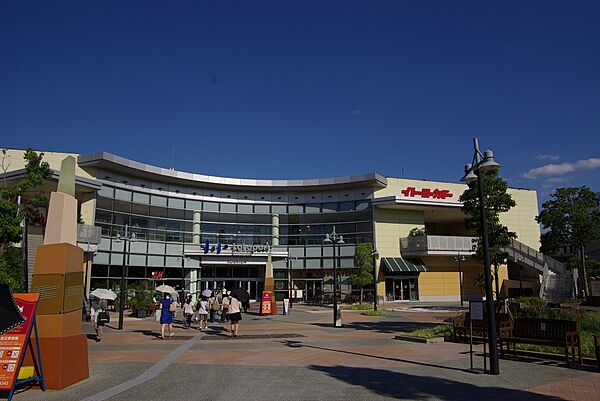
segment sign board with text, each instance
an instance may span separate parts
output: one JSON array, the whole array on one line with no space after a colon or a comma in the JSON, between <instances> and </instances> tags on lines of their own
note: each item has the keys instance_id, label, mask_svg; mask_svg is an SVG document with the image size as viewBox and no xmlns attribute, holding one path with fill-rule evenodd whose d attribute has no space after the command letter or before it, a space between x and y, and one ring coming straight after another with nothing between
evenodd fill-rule
<instances>
[{"instance_id":1,"label":"sign board with text","mask_svg":"<svg viewBox=\"0 0 600 401\"><path fill-rule=\"evenodd\" d=\"M35 320L35 316L39 299L39 294L35 293L29 293L25 294L13 294L14 298L21 313L25 319L25 322L9 331L0 337L0 392L6 391L10 391L9 399L11 398L17 378L18 373L21 367L28 343L31 337L31 331Z\"/></svg>"},{"instance_id":2,"label":"sign board with text","mask_svg":"<svg viewBox=\"0 0 600 401\"><path fill-rule=\"evenodd\" d=\"M271 304L273 299L273 295L271 291L264 291L262 292L261 305L261 315L269 315L272 313Z\"/></svg>"},{"instance_id":3,"label":"sign board with text","mask_svg":"<svg viewBox=\"0 0 600 401\"><path fill-rule=\"evenodd\" d=\"M471 301L469 304L470 319L473 320L484 320L484 305L482 301Z\"/></svg>"}]
</instances>

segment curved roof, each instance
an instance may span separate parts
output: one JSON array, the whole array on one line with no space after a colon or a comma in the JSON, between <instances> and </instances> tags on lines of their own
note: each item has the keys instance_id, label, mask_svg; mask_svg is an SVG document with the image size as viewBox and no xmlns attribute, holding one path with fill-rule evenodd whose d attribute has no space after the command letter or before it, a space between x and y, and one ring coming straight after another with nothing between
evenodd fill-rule
<instances>
[{"instance_id":1,"label":"curved roof","mask_svg":"<svg viewBox=\"0 0 600 401\"><path fill-rule=\"evenodd\" d=\"M121 174L169 183L189 185L199 185L213 187L230 187L256 189L296 189L301 190L321 188L325 186L338 188L347 187L362 187L366 186L383 187L387 186L387 179L378 173L369 173L361 175L316 179L274 180L233 178L204 175L167 169L131 160L103 151L78 156L79 167L95 167L115 171Z\"/></svg>"}]
</instances>

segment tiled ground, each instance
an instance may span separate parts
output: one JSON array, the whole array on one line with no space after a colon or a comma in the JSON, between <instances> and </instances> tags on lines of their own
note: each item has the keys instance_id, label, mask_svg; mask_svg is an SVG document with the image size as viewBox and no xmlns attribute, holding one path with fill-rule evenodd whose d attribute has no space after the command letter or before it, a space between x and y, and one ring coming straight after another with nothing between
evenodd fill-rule
<instances>
[{"instance_id":1,"label":"tiled ground","mask_svg":"<svg viewBox=\"0 0 600 401\"><path fill-rule=\"evenodd\" d=\"M469 372L468 345L451 343L419 344L395 340L394 336L399 332L439 323L451 313L425 309L417 312L395 311L388 318L366 317L357 312L343 312L345 328L331 328L331 310L296 305L290 316L262 317L244 314L238 338L228 338L227 325L213 323L207 332L177 328L175 339L157 339L158 325L150 319L142 320L127 319L125 332L106 330L103 342L89 341L91 378L64 390L42 393L35 390L24 391L14 396L16 401L39 400L80 400L139 376L183 344L189 344L189 348L156 376L145 382L114 396L109 400L356 400L410 399L425 400L600 400L600 374L591 369L568 369L559 362L513 358L501 361L501 375L493 376ZM476 354L475 363L479 369L482 364L481 354ZM212 340L200 340L206 335Z\"/></svg>"}]
</instances>

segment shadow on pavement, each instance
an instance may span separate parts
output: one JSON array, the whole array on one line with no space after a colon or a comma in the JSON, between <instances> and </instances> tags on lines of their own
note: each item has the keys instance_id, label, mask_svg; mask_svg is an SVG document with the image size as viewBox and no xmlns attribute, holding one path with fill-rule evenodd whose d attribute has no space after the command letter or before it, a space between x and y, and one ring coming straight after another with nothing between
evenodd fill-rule
<instances>
[{"instance_id":1,"label":"shadow on pavement","mask_svg":"<svg viewBox=\"0 0 600 401\"><path fill-rule=\"evenodd\" d=\"M531 393L523 390L511 389L499 387L482 387L475 385L437 377L412 375L405 373L373 368L360 368L341 366L321 366L311 365L310 369L328 374L329 376L352 385L364 387L379 395L401 399L422 400L434 399L452 401L478 400L495 401L523 400L532 401L541 401L564 400L562 398Z\"/></svg>"},{"instance_id":2,"label":"shadow on pavement","mask_svg":"<svg viewBox=\"0 0 600 401\"><path fill-rule=\"evenodd\" d=\"M430 328L441 325L437 323L413 322L411 321L376 321L372 322L364 322L344 323L343 328L359 330L377 331L383 333L408 332L420 329ZM317 323L309 323L312 325L322 327L333 327L331 322L326 323L322 322Z\"/></svg>"},{"instance_id":3,"label":"shadow on pavement","mask_svg":"<svg viewBox=\"0 0 600 401\"><path fill-rule=\"evenodd\" d=\"M136 333L140 333L146 336L154 337L156 338L160 337L160 333L158 332L153 331L149 330L134 330L131 332Z\"/></svg>"},{"instance_id":4,"label":"shadow on pavement","mask_svg":"<svg viewBox=\"0 0 600 401\"><path fill-rule=\"evenodd\" d=\"M287 340L282 342L286 346L294 348L302 348L302 347L347 354L391 361L399 362L409 364L436 368L450 370L455 371L459 371L471 374L476 374L468 369L457 368L449 366L437 365L429 363L415 361L398 358L373 355L343 350L328 348L305 344L300 341Z\"/></svg>"}]
</instances>

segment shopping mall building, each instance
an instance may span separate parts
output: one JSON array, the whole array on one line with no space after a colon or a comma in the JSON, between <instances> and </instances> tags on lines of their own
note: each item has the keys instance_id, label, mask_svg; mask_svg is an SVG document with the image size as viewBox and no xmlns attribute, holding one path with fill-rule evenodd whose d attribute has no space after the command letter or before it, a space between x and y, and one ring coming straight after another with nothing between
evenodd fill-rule
<instances>
[{"instance_id":1,"label":"shopping mall building","mask_svg":"<svg viewBox=\"0 0 600 401\"><path fill-rule=\"evenodd\" d=\"M291 286L298 300L317 301L332 292L333 245L324 242L325 235L334 230L344 238L336 249L342 293L349 299L352 291L350 275L356 268L354 258L356 243L374 243L378 253L376 263L378 295L388 301L454 301L481 296L484 291L474 284L474 278L482 269L481 263L472 258L475 240L464 228L459 197L467 186L453 183L385 177L376 173L323 179L289 180L264 180L225 178L166 169L130 160L105 152L77 155L77 197L80 202L81 224L98 227L102 238L80 235L79 243L88 253L88 287L117 287L124 265L128 281L149 280L169 284L194 294L206 288L243 286L256 298L264 288L265 270L272 265L276 294L281 299ZM501 216L501 222L519 235L506 262L499 270L501 294L539 293L543 270L530 259L539 247L540 228L535 219L538 213L536 191L510 188L509 192L518 205ZM23 150L8 150L12 171L6 174L9 179L17 179L23 172ZM66 153L44 152L44 158L57 172ZM425 228L428 235L408 237L413 228ZM35 242L36 230L31 228L28 242ZM36 247L29 245L31 262Z\"/></svg>"}]
</instances>

